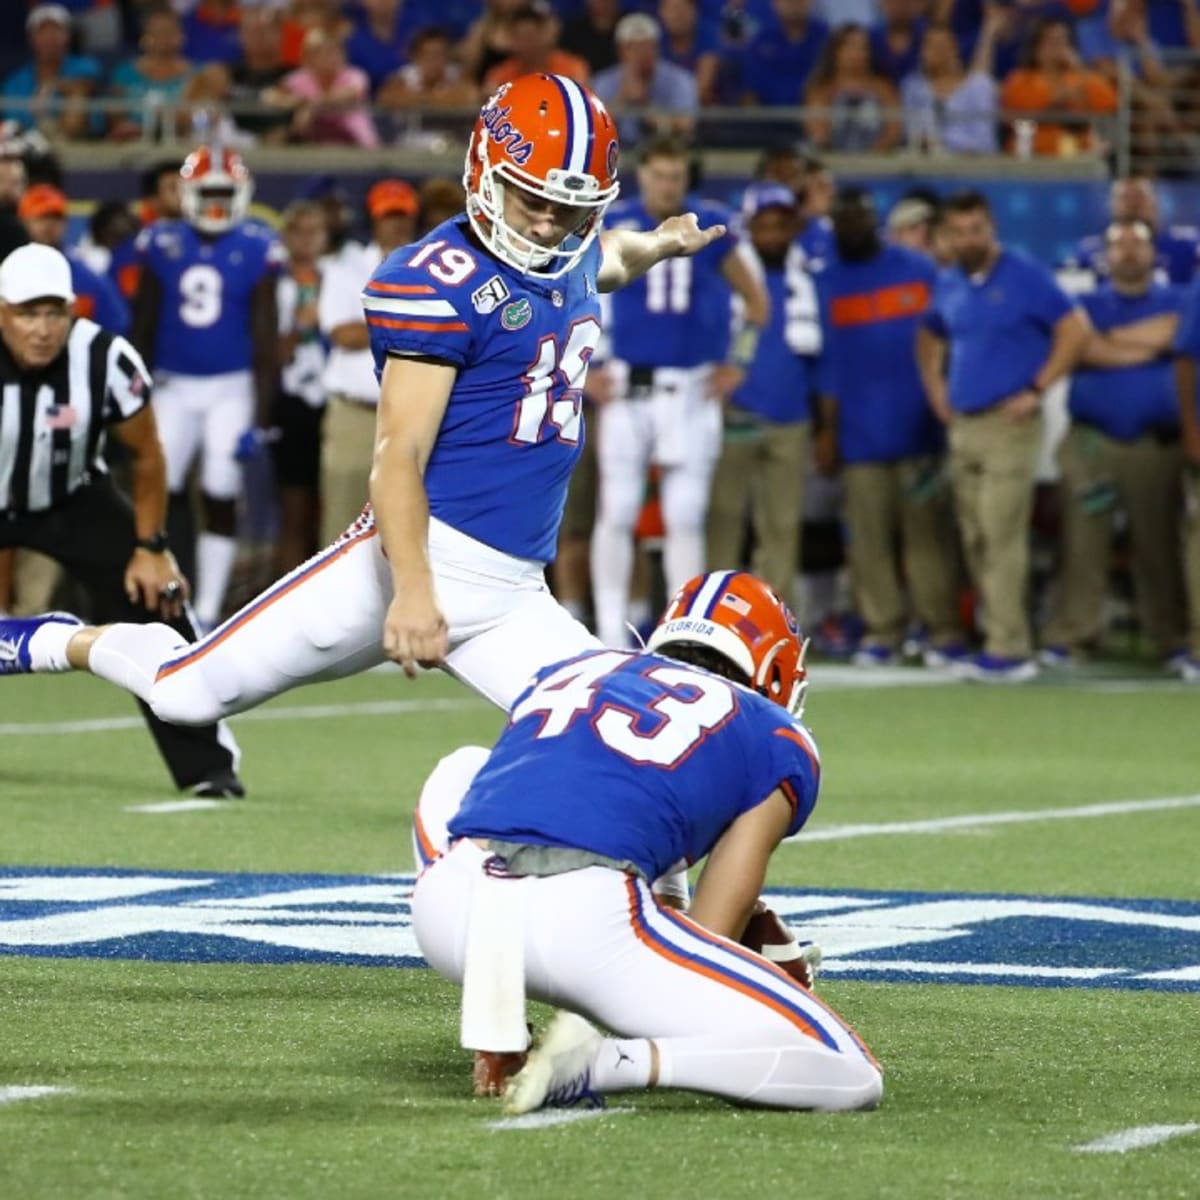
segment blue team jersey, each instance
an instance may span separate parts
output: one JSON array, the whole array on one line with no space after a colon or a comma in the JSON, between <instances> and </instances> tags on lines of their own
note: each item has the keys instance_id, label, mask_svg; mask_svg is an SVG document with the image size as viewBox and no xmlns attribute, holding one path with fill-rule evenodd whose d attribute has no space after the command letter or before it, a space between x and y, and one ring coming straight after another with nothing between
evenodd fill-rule
<instances>
[{"instance_id":1,"label":"blue team jersey","mask_svg":"<svg viewBox=\"0 0 1200 1200\"><path fill-rule=\"evenodd\" d=\"M938 335L949 340L948 396L952 409L965 414L982 412L1030 386L1049 355L1055 324L1074 307L1048 270L1026 256L1004 249L985 276L968 276L958 267L940 272L926 324Z\"/></svg>"},{"instance_id":2,"label":"blue team jersey","mask_svg":"<svg viewBox=\"0 0 1200 1200\"><path fill-rule=\"evenodd\" d=\"M569 477L583 443L582 390L588 365L600 335L597 277L601 256L598 238L575 268L558 280L540 280L515 270L484 251L471 236L465 215L443 223L417 242L392 252L368 283L362 298L378 377L389 355L431 357L452 364L458 371L424 478L432 516L488 545L521 558L545 562L553 560Z\"/></svg>"},{"instance_id":3,"label":"blue team jersey","mask_svg":"<svg viewBox=\"0 0 1200 1200\"><path fill-rule=\"evenodd\" d=\"M721 264L738 243L729 232L695 256L671 258L658 263L643 276L612 294L612 355L636 366L688 368L719 360L727 343L729 319L728 287L721 272ZM609 229L652 230L659 224L636 199L612 205L605 222ZM689 197L684 209L697 212L700 228L730 223L730 214L723 206Z\"/></svg>"},{"instance_id":4,"label":"blue team jersey","mask_svg":"<svg viewBox=\"0 0 1200 1200\"><path fill-rule=\"evenodd\" d=\"M1183 285L1192 282L1200 265L1200 231L1191 226L1174 226L1156 231L1154 238L1156 253L1156 282ZM1072 254L1060 264L1064 270L1084 272L1097 281L1106 280L1108 273L1105 252L1106 243L1103 233L1080 239Z\"/></svg>"},{"instance_id":5,"label":"blue team jersey","mask_svg":"<svg viewBox=\"0 0 1200 1200\"><path fill-rule=\"evenodd\" d=\"M68 251L66 255L71 269L72 288L75 293L75 315L90 319L109 332L124 336L129 332L131 317L129 305L109 276L95 271L72 252Z\"/></svg>"},{"instance_id":6,"label":"blue team jersey","mask_svg":"<svg viewBox=\"0 0 1200 1200\"><path fill-rule=\"evenodd\" d=\"M1152 430L1174 431L1179 423L1173 363L1168 356L1141 365L1112 368L1077 367L1072 377L1069 394L1069 409L1073 420L1096 426L1111 437L1129 442ZM1155 283L1141 296L1124 296L1106 283L1096 292L1080 298L1095 328L1101 332L1167 312L1183 316L1188 300L1183 290Z\"/></svg>"},{"instance_id":7,"label":"blue team jersey","mask_svg":"<svg viewBox=\"0 0 1200 1200\"><path fill-rule=\"evenodd\" d=\"M835 256L835 242L831 219L825 216L810 219L797 237L796 242L805 255L807 269L814 274L820 272Z\"/></svg>"},{"instance_id":8,"label":"blue team jersey","mask_svg":"<svg viewBox=\"0 0 1200 1200\"><path fill-rule=\"evenodd\" d=\"M731 398L733 405L777 423L792 423L808 420L811 415L811 393L814 387L814 369L822 344L813 282L803 265L803 254L794 246L784 262L777 266L764 266L764 280L770 299L770 319L766 328L761 331L754 360L747 372L745 380Z\"/></svg>"},{"instance_id":9,"label":"blue team jersey","mask_svg":"<svg viewBox=\"0 0 1200 1200\"><path fill-rule=\"evenodd\" d=\"M885 245L877 257L865 262L850 262L834 257L816 278L824 343L821 390L837 400L837 432L840 455L846 463L885 462L940 451L944 440L941 426L930 406L917 368L915 349L917 328L929 307L938 272L930 258L902 247Z\"/></svg>"},{"instance_id":10,"label":"blue team jersey","mask_svg":"<svg viewBox=\"0 0 1200 1200\"><path fill-rule=\"evenodd\" d=\"M158 220L139 232L135 245L141 270L153 272L161 284L162 295L151 365L155 370L192 376L208 376L249 369L252 363L252 308L255 289L265 275L277 273L286 260L282 245L266 225L246 220L220 236L208 237L183 220Z\"/></svg>"},{"instance_id":11,"label":"blue team jersey","mask_svg":"<svg viewBox=\"0 0 1200 1200\"><path fill-rule=\"evenodd\" d=\"M452 835L579 849L633 865L650 881L682 862L695 863L709 852L731 822L781 788L795 810L788 834L800 830L816 803L820 771L818 753L810 734L780 706L745 687L656 655L599 650L544 668L513 706L509 722L449 827Z\"/></svg>"}]
</instances>

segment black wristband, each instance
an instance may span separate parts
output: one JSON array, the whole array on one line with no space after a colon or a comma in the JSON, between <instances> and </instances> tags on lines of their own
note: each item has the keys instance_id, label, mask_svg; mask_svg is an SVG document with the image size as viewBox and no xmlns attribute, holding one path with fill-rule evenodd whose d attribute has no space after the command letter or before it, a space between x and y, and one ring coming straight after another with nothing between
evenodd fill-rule
<instances>
[{"instance_id":1,"label":"black wristband","mask_svg":"<svg viewBox=\"0 0 1200 1200\"><path fill-rule=\"evenodd\" d=\"M168 540L165 531L160 531L148 537L135 539L135 547L154 553L164 553L168 548Z\"/></svg>"}]
</instances>

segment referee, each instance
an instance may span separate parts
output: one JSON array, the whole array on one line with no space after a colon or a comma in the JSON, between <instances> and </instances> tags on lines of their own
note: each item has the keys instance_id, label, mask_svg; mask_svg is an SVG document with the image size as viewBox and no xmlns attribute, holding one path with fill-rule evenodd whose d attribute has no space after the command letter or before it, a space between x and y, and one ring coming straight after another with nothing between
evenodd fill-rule
<instances>
[{"instance_id":1,"label":"referee","mask_svg":"<svg viewBox=\"0 0 1200 1200\"><path fill-rule=\"evenodd\" d=\"M151 378L132 344L84 318L72 319L73 293L69 260L51 246L30 243L13 251L0 265L0 548L19 547L37 550L55 559L88 590L101 621L167 621L192 641L196 636L183 606L187 589L162 533L167 497L165 466L150 403ZM141 707L177 787L208 798L245 795L236 772L239 751L228 730L220 725L187 728L165 724ZM132 457L133 510L107 477L102 456L104 434L110 427Z\"/></svg>"}]
</instances>

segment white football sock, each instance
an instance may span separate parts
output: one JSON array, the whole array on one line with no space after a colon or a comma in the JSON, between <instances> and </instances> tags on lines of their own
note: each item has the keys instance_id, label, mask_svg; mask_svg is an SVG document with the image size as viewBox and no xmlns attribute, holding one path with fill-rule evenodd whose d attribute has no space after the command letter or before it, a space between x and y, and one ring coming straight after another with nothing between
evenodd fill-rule
<instances>
[{"instance_id":1,"label":"white football sock","mask_svg":"<svg viewBox=\"0 0 1200 1200\"><path fill-rule=\"evenodd\" d=\"M33 673L55 673L68 671L72 669L67 657L68 644L72 636L80 630L81 626L52 620L43 625L32 634L28 648Z\"/></svg>"},{"instance_id":2,"label":"white football sock","mask_svg":"<svg viewBox=\"0 0 1200 1200\"><path fill-rule=\"evenodd\" d=\"M196 591L194 601L195 612L205 632L209 631L219 622L225 595L237 552L237 543L235 538L205 532L198 535L196 547Z\"/></svg>"},{"instance_id":3,"label":"white football sock","mask_svg":"<svg viewBox=\"0 0 1200 1200\"><path fill-rule=\"evenodd\" d=\"M592 1066L592 1083L595 1089L602 1093L641 1089L649 1085L652 1059L651 1042L647 1039L625 1039L605 1038L600 1045Z\"/></svg>"},{"instance_id":4,"label":"white football sock","mask_svg":"<svg viewBox=\"0 0 1200 1200\"><path fill-rule=\"evenodd\" d=\"M623 527L599 523L593 533L591 551L591 564L597 635L606 646L625 649L630 643L625 624L634 553L632 533Z\"/></svg>"},{"instance_id":5,"label":"white football sock","mask_svg":"<svg viewBox=\"0 0 1200 1200\"><path fill-rule=\"evenodd\" d=\"M159 623L140 625L123 623L111 626L94 641L89 654L88 668L92 673L132 693L147 703L159 669L166 662L184 652L190 643L172 627Z\"/></svg>"},{"instance_id":6,"label":"white football sock","mask_svg":"<svg viewBox=\"0 0 1200 1200\"><path fill-rule=\"evenodd\" d=\"M673 532L668 525L663 545L663 569L666 594L670 597L681 586L693 578L704 573L706 546L703 529L685 529Z\"/></svg>"}]
</instances>

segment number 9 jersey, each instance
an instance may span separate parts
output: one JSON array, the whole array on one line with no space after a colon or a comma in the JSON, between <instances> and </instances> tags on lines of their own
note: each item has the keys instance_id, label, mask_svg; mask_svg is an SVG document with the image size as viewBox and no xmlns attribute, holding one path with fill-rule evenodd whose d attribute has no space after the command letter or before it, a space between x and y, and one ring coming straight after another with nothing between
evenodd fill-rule
<instances>
[{"instance_id":1,"label":"number 9 jersey","mask_svg":"<svg viewBox=\"0 0 1200 1200\"><path fill-rule=\"evenodd\" d=\"M443 223L419 241L396 250L375 272L362 297L378 377L388 356L416 356L440 360L458 370L424 480L433 517L506 554L543 563L553 560L568 480L583 445L582 387L600 332L597 278L601 255L598 240L587 247L576 266L556 280L525 275L482 249L472 236L465 215Z\"/></svg>"},{"instance_id":2,"label":"number 9 jersey","mask_svg":"<svg viewBox=\"0 0 1200 1200\"><path fill-rule=\"evenodd\" d=\"M160 282L162 293L151 365L156 371L191 376L212 376L252 368L251 311L254 290L265 274L279 271L287 258L282 245L268 227L255 221L244 221L216 236L205 236L184 220L158 220L142 230L134 242L139 270L152 272Z\"/></svg>"}]
</instances>

